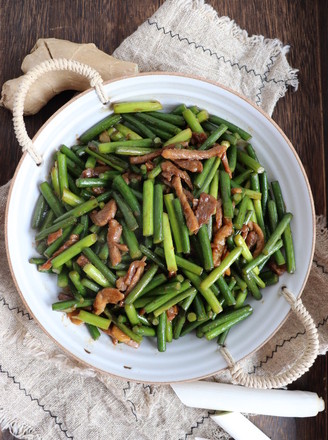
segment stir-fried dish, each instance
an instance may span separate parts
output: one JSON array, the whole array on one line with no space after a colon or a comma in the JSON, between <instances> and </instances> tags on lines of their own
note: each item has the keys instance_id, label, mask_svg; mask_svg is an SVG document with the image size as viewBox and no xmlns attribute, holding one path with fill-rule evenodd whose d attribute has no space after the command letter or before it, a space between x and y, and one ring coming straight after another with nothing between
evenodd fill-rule
<instances>
[{"instance_id":1,"label":"stir-fried dish","mask_svg":"<svg viewBox=\"0 0 328 440\"><path fill-rule=\"evenodd\" d=\"M290 223L293 215L287 212L278 180L268 183L267 174L250 142L251 135L236 125L195 106L179 105L171 111L164 111L159 101L118 103L113 105L114 112L79 136L78 143L70 148L62 145L56 154L49 181L42 182L31 225L36 231L36 249L40 256L29 259L39 271L57 275L58 299L52 306L53 310L66 313L74 324L85 324L95 340L103 333L108 335L114 344L121 343L137 348L145 337L154 337L159 351L164 352L167 344L195 330L197 336L211 340L217 338L219 344L224 344L229 330L252 314L253 308L247 303L250 296L260 301L263 288L277 282L284 272L293 273L296 269Z\"/></svg>"}]
</instances>

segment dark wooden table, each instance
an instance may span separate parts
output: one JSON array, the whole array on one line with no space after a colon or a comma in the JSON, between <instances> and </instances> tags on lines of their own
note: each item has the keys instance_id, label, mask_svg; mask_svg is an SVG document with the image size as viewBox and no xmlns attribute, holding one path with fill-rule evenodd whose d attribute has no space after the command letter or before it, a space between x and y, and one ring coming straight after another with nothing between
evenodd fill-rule
<instances>
[{"instance_id":1,"label":"dark wooden table","mask_svg":"<svg viewBox=\"0 0 328 440\"><path fill-rule=\"evenodd\" d=\"M290 91L277 105L273 117L293 143L307 171L313 193L317 214L327 215L327 183L324 164L328 162L328 149L323 148L328 141L328 32L328 3L324 0L296 0L292 2L285 0L209 0L210 4L221 14L231 17L250 34L261 34L271 38L277 37L285 44L289 44L291 48L288 58L293 67L299 68L299 89L296 94ZM20 75L20 66L24 57L31 49L39 37L54 37L79 42L92 42L109 54L162 4L163 0L85 0L57 1L47 0L0 0L0 84L9 79ZM253 421L273 440L327 440L327 411L314 418L293 419L256 416ZM6 183L12 176L21 154L13 132L10 112L0 108L1 121L0 128L0 184ZM327 405L327 356L320 356L308 374L306 374L289 388L313 391L324 397ZM26 119L28 130L31 135L70 97L70 92L54 99L37 115Z\"/></svg>"}]
</instances>

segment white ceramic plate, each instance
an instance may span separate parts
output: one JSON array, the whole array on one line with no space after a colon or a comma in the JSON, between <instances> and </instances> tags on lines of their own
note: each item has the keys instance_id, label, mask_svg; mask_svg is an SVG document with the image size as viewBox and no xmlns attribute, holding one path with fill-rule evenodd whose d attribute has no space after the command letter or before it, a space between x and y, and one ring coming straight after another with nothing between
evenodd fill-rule
<instances>
[{"instance_id":1,"label":"white ceramic plate","mask_svg":"<svg viewBox=\"0 0 328 440\"><path fill-rule=\"evenodd\" d=\"M211 375L227 366L218 351L216 341L208 342L191 334L168 345L165 353L158 353L155 340L145 338L140 348L136 350L121 344L114 347L107 335L103 335L97 342L92 342L86 328L73 325L62 314L51 311L51 304L57 300L58 290L54 276L39 273L34 266L28 263L29 258L36 255L33 243L34 232L30 227L33 210L39 193L38 185L48 178L53 152L62 144L73 145L78 135L110 112L102 106L93 90L89 90L73 100L56 113L42 128L34 138L35 147L43 154L44 164L38 168L27 153L23 156L13 179L7 210L6 223L6 241L8 258L16 285L27 307L42 327L61 347L80 360L100 370L128 379L147 382L171 382L197 379ZM255 309L253 315L230 332L227 340L228 346L235 360L239 360L260 347L283 323L291 307L279 294L280 286L285 285L299 297L302 291L311 265L314 245L314 214L312 197L304 170L294 149L286 137L273 121L248 101L229 90L206 81L173 74L146 74L107 83L105 87L107 94L114 101L158 99L169 109L179 103L198 106L229 120L253 134L252 143L267 171L270 180L279 179L288 209L294 214L292 225L295 248L297 269L294 275L284 274L279 284L265 289L262 301L249 301Z\"/></svg>"}]
</instances>

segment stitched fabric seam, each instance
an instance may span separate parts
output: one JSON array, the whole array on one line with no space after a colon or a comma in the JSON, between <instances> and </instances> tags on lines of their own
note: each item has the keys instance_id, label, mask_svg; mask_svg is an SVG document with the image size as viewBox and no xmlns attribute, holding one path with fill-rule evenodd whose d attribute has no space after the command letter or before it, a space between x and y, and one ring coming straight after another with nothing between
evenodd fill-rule
<instances>
[{"instance_id":1,"label":"stitched fabric seam","mask_svg":"<svg viewBox=\"0 0 328 440\"><path fill-rule=\"evenodd\" d=\"M210 415L214 414L216 412L212 410L209 410L206 416L202 416L201 420L196 422L196 424L191 426L191 427L189 432L185 434L184 440L187 440L187 437L192 435L194 430L199 428L206 420L210 418Z\"/></svg>"},{"instance_id":2,"label":"stitched fabric seam","mask_svg":"<svg viewBox=\"0 0 328 440\"><path fill-rule=\"evenodd\" d=\"M50 417L54 419L55 423L64 434L65 434L66 438L73 440L73 436L69 436L67 433L67 429L62 428L63 423L62 422L58 422L58 416L53 415L51 411L50 410L45 408L45 405L41 405L39 401L39 399L35 398L29 393L28 393L26 389L22 387L20 382L16 380L15 376L10 375L8 371L3 369L1 364L0 366L0 373L5 374L8 378L12 380L14 384L18 385L19 390L23 391L26 397L27 397L33 402L35 401L42 410L50 415Z\"/></svg>"},{"instance_id":3,"label":"stitched fabric seam","mask_svg":"<svg viewBox=\"0 0 328 440\"><path fill-rule=\"evenodd\" d=\"M280 344L276 344L276 345L271 354L266 356L265 360L260 362L256 367L255 365L253 371L249 374L254 374L256 370L256 369L260 368L271 359L272 359L275 353L277 353L278 349L283 347L284 346L286 342L291 342L291 340L296 339L298 336L306 334L304 330L303 332L299 332L295 335L291 336L290 338L286 339ZM317 267L321 269L324 274L328 274L328 272L325 267L324 265L320 264L317 260L313 260L313 262L316 266ZM324 325L328 320L328 315L320 321L315 328L319 328L319 327Z\"/></svg>"},{"instance_id":4,"label":"stitched fabric seam","mask_svg":"<svg viewBox=\"0 0 328 440\"><path fill-rule=\"evenodd\" d=\"M290 337L290 338L284 340L281 344L277 344L270 355L267 355L264 361L260 361L260 363L256 366L254 366L254 368L252 372L250 372L250 374L254 374L256 370L256 369L260 368L271 359L272 359L275 353L277 353L278 349L278 348L282 348L285 344L287 342L291 342L291 340L295 339L299 336L305 334L305 330L304 332L299 332L295 335ZM317 260L313 260L313 262L316 266L317 267L321 269L324 274L328 274L328 272L325 267L324 265L320 264ZM318 323L319 324L315 327L318 328L324 325L328 320L328 314L322 321Z\"/></svg>"},{"instance_id":5,"label":"stitched fabric seam","mask_svg":"<svg viewBox=\"0 0 328 440\"><path fill-rule=\"evenodd\" d=\"M324 274L328 274L328 272L325 267L324 265L320 264L317 260L313 260L313 262L316 266L317 267L321 269Z\"/></svg>"},{"instance_id":6,"label":"stitched fabric seam","mask_svg":"<svg viewBox=\"0 0 328 440\"><path fill-rule=\"evenodd\" d=\"M249 69L245 64L241 65L238 63L233 63L231 59L226 59L223 55L219 55L215 52L208 48L206 48L202 45L190 40L186 37L182 37L179 33L175 33L171 30L166 30L165 27L159 25L156 21L152 21L148 18L147 23L151 26L156 26L158 31L162 31L165 35L169 35L172 39L177 37L180 42L187 41L188 45L193 46L197 49L201 48L204 53L208 52L210 56L215 56L218 60L231 65L231 67L236 67L240 70L245 70L247 74L251 73L255 76L261 78L261 88L263 83L263 82L270 83L272 82L276 84L283 83L287 86L289 85L289 80L282 80L284 79L278 80L273 78L269 80L263 75L257 72L253 69Z\"/></svg>"},{"instance_id":7,"label":"stitched fabric seam","mask_svg":"<svg viewBox=\"0 0 328 440\"><path fill-rule=\"evenodd\" d=\"M258 368L260 368L271 359L272 359L275 353L277 353L278 349L283 347L284 346L286 342L291 342L292 340L297 338L298 336L306 334L305 330L301 332L298 332L294 335L287 339L283 340L283 342L279 344L280 343L276 344L276 345L271 354L266 356L265 360L260 362L256 367L255 365L253 371L248 374L254 374ZM328 314L326 317L322 319L323 320L319 322L316 327L317 329L325 324L328 320Z\"/></svg>"},{"instance_id":8,"label":"stitched fabric seam","mask_svg":"<svg viewBox=\"0 0 328 440\"><path fill-rule=\"evenodd\" d=\"M131 389L131 385L129 380L127 383L127 387L123 388L123 390L124 398L129 402L131 407L131 411L134 416L136 420L137 423L138 421L138 417L136 411L136 407L134 403L134 402L129 399L127 399L126 392Z\"/></svg>"},{"instance_id":9,"label":"stitched fabric seam","mask_svg":"<svg viewBox=\"0 0 328 440\"><path fill-rule=\"evenodd\" d=\"M262 82L262 83L257 94L256 95L257 101L256 99L256 104L259 105L261 104L262 97L261 97L263 89L264 89L265 85L265 81L267 81L267 77L270 72L270 70L273 65L275 59L276 57L277 59L278 55L274 58L273 56L270 57L270 61L268 63L266 67L266 71L264 73L264 78L261 78Z\"/></svg>"},{"instance_id":10,"label":"stitched fabric seam","mask_svg":"<svg viewBox=\"0 0 328 440\"><path fill-rule=\"evenodd\" d=\"M127 387L123 388L124 397L126 397L126 391L130 389L131 387L129 380L127 383Z\"/></svg>"},{"instance_id":11,"label":"stitched fabric seam","mask_svg":"<svg viewBox=\"0 0 328 440\"><path fill-rule=\"evenodd\" d=\"M23 310L18 307L10 307L10 304L3 298L5 297L0 297L0 301L4 304L2 305L6 307L11 311L17 311L17 314L21 314L23 316L27 316L29 320L33 320L29 313Z\"/></svg>"},{"instance_id":12,"label":"stitched fabric seam","mask_svg":"<svg viewBox=\"0 0 328 440\"><path fill-rule=\"evenodd\" d=\"M142 384L142 385L144 389L148 389L150 395L154 394L153 393L153 390L151 386L150 385Z\"/></svg>"},{"instance_id":13,"label":"stitched fabric seam","mask_svg":"<svg viewBox=\"0 0 328 440\"><path fill-rule=\"evenodd\" d=\"M136 422L138 422L138 418L136 412L136 407L134 403L134 402L129 399L126 400L131 404L131 411L134 416L136 420Z\"/></svg>"}]
</instances>

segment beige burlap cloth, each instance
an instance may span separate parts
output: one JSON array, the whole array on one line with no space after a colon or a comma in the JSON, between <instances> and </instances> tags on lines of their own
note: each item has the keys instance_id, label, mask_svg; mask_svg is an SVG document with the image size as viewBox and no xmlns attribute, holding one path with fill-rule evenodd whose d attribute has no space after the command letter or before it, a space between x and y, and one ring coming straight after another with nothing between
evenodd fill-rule
<instances>
[{"instance_id":1,"label":"beige burlap cloth","mask_svg":"<svg viewBox=\"0 0 328 440\"><path fill-rule=\"evenodd\" d=\"M196 437L205 437L211 439L225 439L229 437L210 420L210 411L185 408L169 386L153 386L132 383L96 373L68 358L41 330L25 308L13 284L7 263L4 245L0 249L1 262L0 269L0 421L2 429L8 428L17 438L35 440L73 439L78 440L108 439L143 440L190 440ZM287 47L277 40L268 40L261 36L250 37L227 17L219 17L215 11L201 1L183 0L169 0L115 51L114 55L119 58L136 62L142 71L158 70L175 71L195 74L224 84L247 96L271 114L278 99L283 96L289 86L297 87L296 71L291 69L286 59ZM324 219L317 219L317 242L311 274L302 297L304 303L315 320L320 336L320 351L325 354L328 343L328 292L326 287L328 270L328 242ZM245 360L243 364L250 374L259 373L263 370L275 374L281 371L300 356L304 348L304 331L292 314L285 324L263 348ZM1 242L4 243L4 214L9 184L0 189L0 204ZM215 378L229 381L229 374L225 373Z\"/></svg>"}]
</instances>

